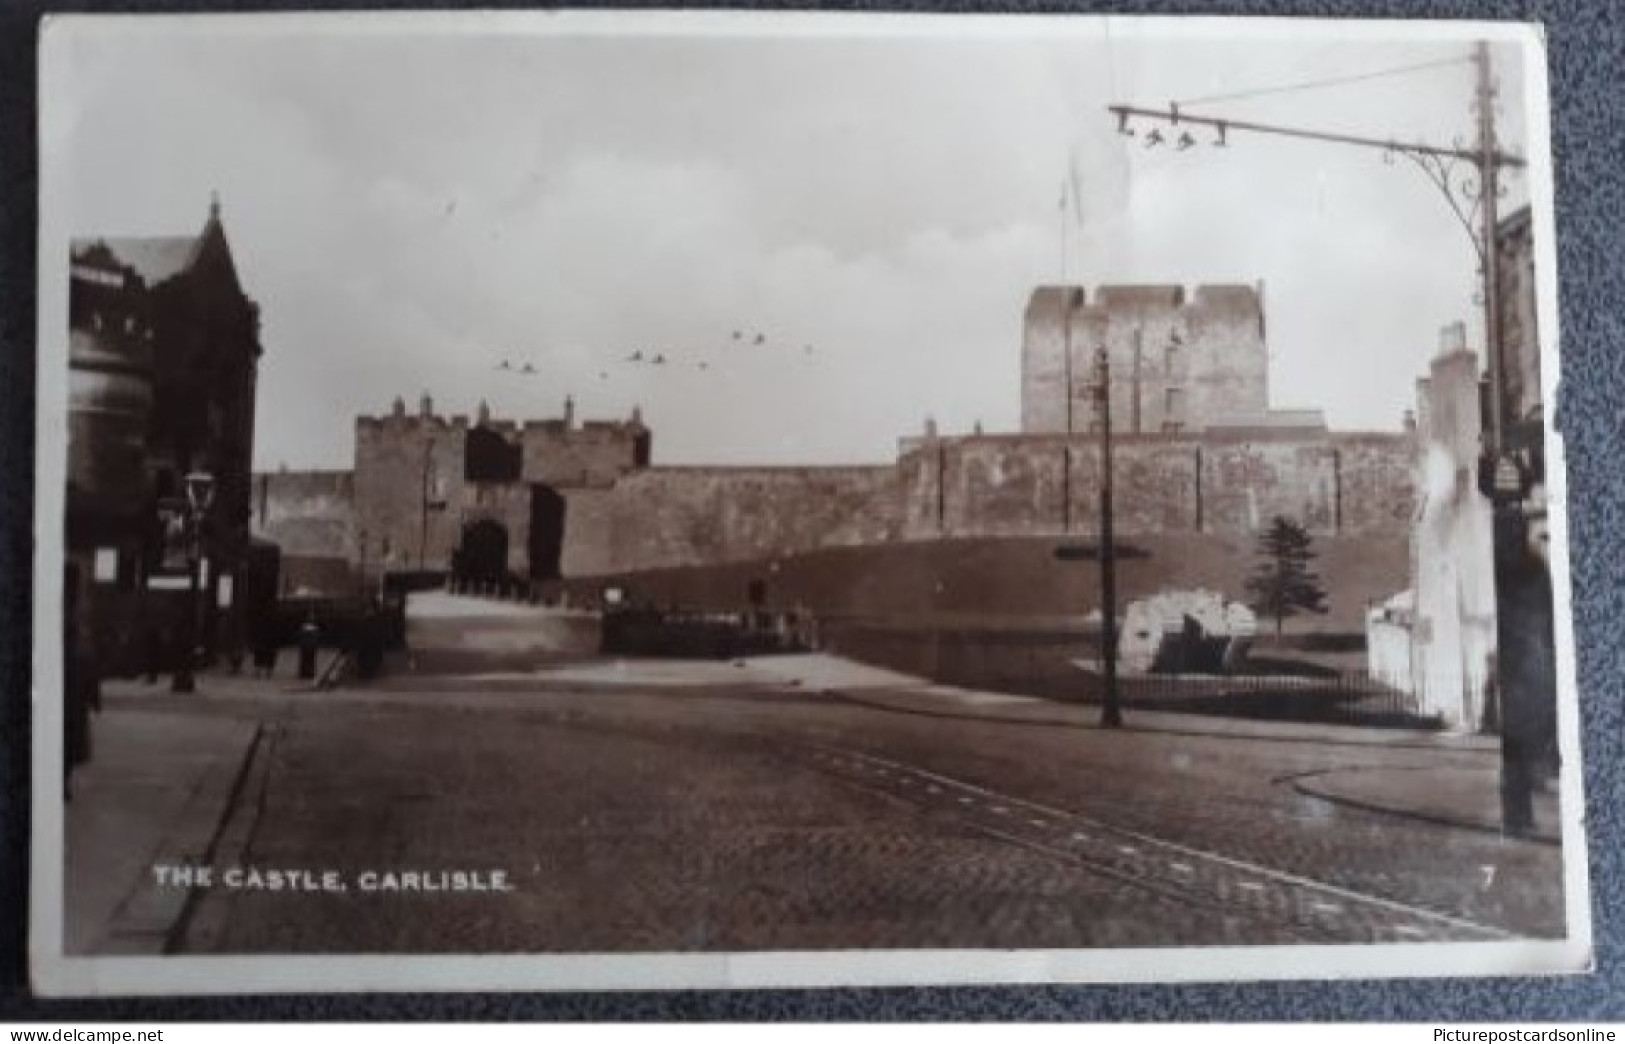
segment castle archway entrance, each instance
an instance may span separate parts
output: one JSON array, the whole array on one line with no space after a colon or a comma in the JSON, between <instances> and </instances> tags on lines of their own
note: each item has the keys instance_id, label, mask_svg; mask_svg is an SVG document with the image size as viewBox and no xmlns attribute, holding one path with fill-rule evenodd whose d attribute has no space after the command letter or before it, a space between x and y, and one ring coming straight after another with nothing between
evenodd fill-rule
<instances>
[{"instance_id":1,"label":"castle archway entrance","mask_svg":"<svg viewBox=\"0 0 1625 1044\"><path fill-rule=\"evenodd\" d=\"M492 580L506 577L509 538L507 530L501 523L491 519L481 519L467 524L463 527L461 543L456 556L455 572L463 579L476 580Z\"/></svg>"},{"instance_id":2,"label":"castle archway entrance","mask_svg":"<svg viewBox=\"0 0 1625 1044\"><path fill-rule=\"evenodd\" d=\"M531 487L531 505L528 550L530 577L537 580L550 580L560 577L564 533L566 502L563 496L547 485L537 484Z\"/></svg>"}]
</instances>

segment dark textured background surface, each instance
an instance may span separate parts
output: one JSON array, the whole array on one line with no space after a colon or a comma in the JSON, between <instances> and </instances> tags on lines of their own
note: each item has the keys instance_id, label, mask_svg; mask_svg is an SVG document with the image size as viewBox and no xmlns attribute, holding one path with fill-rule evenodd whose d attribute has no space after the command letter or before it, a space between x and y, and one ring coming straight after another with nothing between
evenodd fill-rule
<instances>
[{"instance_id":1,"label":"dark textured background surface","mask_svg":"<svg viewBox=\"0 0 1625 1044\"><path fill-rule=\"evenodd\" d=\"M37 1002L27 995L25 937L33 430L35 229L35 28L48 6L35 0L0 0L0 684L5 694L0 766L6 781L0 800L0 1020L246 1019L861 1020L931 1019L1104 1020L1625 1020L1625 967L1620 960L1621 880L1622 709L1619 694L1625 660L1613 641L1621 604L1619 537L1625 500L1618 463L1625 460L1625 315L1621 252L1625 13L1610 0L1581 3L1444 0L1227 0L1121 3L963 4L950 9L1512 19L1544 22L1551 39L1563 365L1559 423L1568 441L1571 547L1597 961L1596 973L1571 978L1234 985L795 991L740 993L299 997ZM338 7L327 4L81 0L56 9L113 12ZM853 10L944 10L944 5L858 2L825 5ZM795 4L728 4L763 9Z\"/></svg>"}]
</instances>

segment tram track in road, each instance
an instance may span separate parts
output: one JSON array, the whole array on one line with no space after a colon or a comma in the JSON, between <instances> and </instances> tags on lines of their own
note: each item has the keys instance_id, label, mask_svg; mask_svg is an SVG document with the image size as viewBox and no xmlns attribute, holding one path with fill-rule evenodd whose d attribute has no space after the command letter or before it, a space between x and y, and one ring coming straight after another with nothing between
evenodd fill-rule
<instances>
[{"instance_id":1,"label":"tram track in road","mask_svg":"<svg viewBox=\"0 0 1625 1044\"><path fill-rule=\"evenodd\" d=\"M1524 937L1456 910L1393 898L1334 875L1335 884L1311 875L1329 865L1325 859L1289 859L1291 871L1252 861L1258 854L1221 840L1217 849L1196 847L1160 837L1157 815L1128 824L1092 799L1074 802L1054 787L1045 787L1044 804L991 783L980 773L974 783L919 766L911 756L854 740L850 722L801 721L791 728L753 713L693 717L688 700L672 702L651 693L632 692L622 698L522 703L510 694L478 696L435 706L412 694L375 694L355 702L380 705L379 712L428 709L470 719L493 707L513 708L519 720L542 722L556 728L630 735L684 746L726 760L741 758L771 762L777 771L805 771L875 796L955 831L1009 845L1050 862L1058 876L1085 875L1116 882L1223 923L1223 938L1289 939L1313 943L1495 942ZM1293 822L1261 823L1265 857L1289 847ZM1220 819L1245 831L1246 811L1231 809ZM726 700L738 711L769 704ZM1223 811L1224 795L1211 795L1213 812ZM1200 834L1211 847L1216 835L1210 830Z\"/></svg>"},{"instance_id":2,"label":"tram track in road","mask_svg":"<svg viewBox=\"0 0 1625 1044\"><path fill-rule=\"evenodd\" d=\"M1204 908L1220 916L1274 924L1309 942L1412 943L1419 942L1502 942L1520 938L1515 934L1462 917L1334 885L1270 867L1198 849L1105 822L1087 814L1052 807L887 758L824 744L792 748L804 765L849 785L958 822L968 829L1043 854L1071 867L1124 882L1156 895Z\"/></svg>"}]
</instances>

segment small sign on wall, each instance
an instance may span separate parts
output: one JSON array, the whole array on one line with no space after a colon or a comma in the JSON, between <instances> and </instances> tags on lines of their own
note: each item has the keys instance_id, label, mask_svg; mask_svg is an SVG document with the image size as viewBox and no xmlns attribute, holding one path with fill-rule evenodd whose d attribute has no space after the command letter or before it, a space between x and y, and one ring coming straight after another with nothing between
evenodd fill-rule
<instances>
[{"instance_id":1,"label":"small sign on wall","mask_svg":"<svg viewBox=\"0 0 1625 1044\"><path fill-rule=\"evenodd\" d=\"M119 557L117 548L97 548L94 557L93 575L96 582L101 583L116 583L118 576L118 569Z\"/></svg>"}]
</instances>

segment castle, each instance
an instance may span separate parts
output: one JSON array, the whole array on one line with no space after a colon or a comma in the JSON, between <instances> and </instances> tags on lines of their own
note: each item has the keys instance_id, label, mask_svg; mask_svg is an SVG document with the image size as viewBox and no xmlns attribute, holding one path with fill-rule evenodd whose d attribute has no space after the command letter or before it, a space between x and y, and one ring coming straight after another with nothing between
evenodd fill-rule
<instances>
[{"instance_id":1,"label":"castle","mask_svg":"<svg viewBox=\"0 0 1625 1044\"><path fill-rule=\"evenodd\" d=\"M1103 346L1110 359L1118 533L1222 539L1227 551L1281 513L1325 537L1391 538L1402 548L1415 505L1410 433L1330 433L1317 411L1270 410L1262 294L1252 286L1162 287L1039 287L1027 306L1022 351L1022 432L945 436L928 423L924 434L903 438L891 463L845 467L672 467L651 465L651 434L635 411L628 420L578 422L568 399L561 418L517 422L492 418L483 405L473 418L439 416L426 395L414 414L398 399L390 413L357 419L354 473L270 473L258 478L256 530L281 544L292 568L313 557L366 576L414 570L517 575L539 580L769 558L827 548L964 537L1090 535L1097 527L1100 450L1092 387L1094 357Z\"/></svg>"},{"instance_id":2,"label":"castle","mask_svg":"<svg viewBox=\"0 0 1625 1044\"><path fill-rule=\"evenodd\" d=\"M355 514L358 565L382 570L451 570L476 576L523 575L540 581L560 577L568 495L611 488L625 475L650 465L651 434L635 410L630 420L575 422L573 402L566 400L563 418L521 423L493 419L483 402L472 422L467 416L439 417L425 394L415 416L409 416L400 398L385 417L359 417L356 423Z\"/></svg>"}]
</instances>

